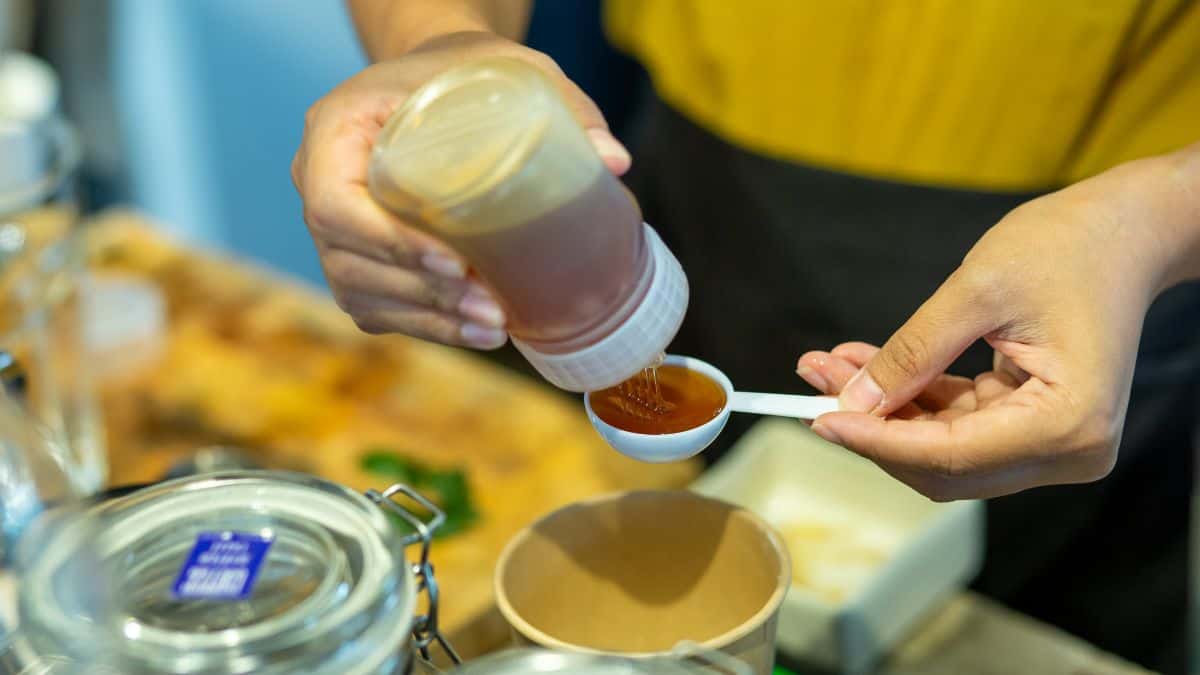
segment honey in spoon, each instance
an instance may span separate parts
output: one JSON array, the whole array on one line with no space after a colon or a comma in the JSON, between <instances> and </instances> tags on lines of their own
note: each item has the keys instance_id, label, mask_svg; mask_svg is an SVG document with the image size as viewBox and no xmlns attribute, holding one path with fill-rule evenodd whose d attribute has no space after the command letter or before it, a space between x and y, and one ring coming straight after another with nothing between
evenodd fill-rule
<instances>
[{"instance_id":1,"label":"honey in spoon","mask_svg":"<svg viewBox=\"0 0 1200 675\"><path fill-rule=\"evenodd\" d=\"M649 434L661 434L674 433L698 427L717 417L726 404L725 392L719 384L705 374L676 365L664 365L648 369L613 387L587 393L592 411L602 420L613 427L634 433Z\"/></svg>"}]
</instances>

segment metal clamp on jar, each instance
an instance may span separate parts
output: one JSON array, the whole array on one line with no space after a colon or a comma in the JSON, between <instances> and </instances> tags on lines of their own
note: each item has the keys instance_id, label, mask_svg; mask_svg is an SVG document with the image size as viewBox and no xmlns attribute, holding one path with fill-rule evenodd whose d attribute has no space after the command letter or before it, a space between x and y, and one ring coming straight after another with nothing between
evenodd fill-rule
<instances>
[{"instance_id":1,"label":"metal clamp on jar","mask_svg":"<svg viewBox=\"0 0 1200 675\"><path fill-rule=\"evenodd\" d=\"M438 589L428 557L430 537L446 518L434 504L404 485L362 494L312 476L280 472L248 471L202 475L166 482L90 508L77 508L45 518L22 536L17 553L20 571L19 632L9 643L8 661L19 660L27 673L141 673L398 675L413 672L418 653L428 657L428 646L436 641L456 664L459 660L437 627ZM408 497L432 515L426 520L394 501L397 495ZM418 596L427 594L428 613L417 615ZM419 543L417 563L405 558L407 548ZM407 535L391 520L392 514L413 528Z\"/></svg>"}]
</instances>

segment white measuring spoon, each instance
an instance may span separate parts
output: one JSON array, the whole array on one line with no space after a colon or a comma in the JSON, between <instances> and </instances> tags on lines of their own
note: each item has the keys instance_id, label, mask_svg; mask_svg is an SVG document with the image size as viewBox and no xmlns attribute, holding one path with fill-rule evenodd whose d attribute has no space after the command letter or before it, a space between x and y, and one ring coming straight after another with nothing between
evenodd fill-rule
<instances>
[{"instance_id":1,"label":"white measuring spoon","mask_svg":"<svg viewBox=\"0 0 1200 675\"><path fill-rule=\"evenodd\" d=\"M643 461L658 463L681 460L695 455L712 443L726 425L731 412L738 412L789 417L810 420L826 413L839 410L836 397L792 395L735 391L728 377L712 365L698 359L684 356L668 355L662 364L682 366L708 376L724 389L727 404L716 417L703 425L680 432L664 434L641 434L617 428L600 419L594 412L590 404L590 395L585 397L585 407L592 425L611 446L623 454Z\"/></svg>"},{"instance_id":2,"label":"white measuring spoon","mask_svg":"<svg viewBox=\"0 0 1200 675\"><path fill-rule=\"evenodd\" d=\"M812 396L734 391L727 407L736 412L788 417L806 420L812 420L824 414L837 411L839 407L837 398L828 396Z\"/></svg>"}]
</instances>

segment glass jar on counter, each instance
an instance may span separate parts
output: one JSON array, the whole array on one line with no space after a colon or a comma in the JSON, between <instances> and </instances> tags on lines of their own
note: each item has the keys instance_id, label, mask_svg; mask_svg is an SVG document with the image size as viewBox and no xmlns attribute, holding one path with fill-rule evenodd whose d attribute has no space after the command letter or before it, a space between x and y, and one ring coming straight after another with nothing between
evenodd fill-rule
<instances>
[{"instance_id":1,"label":"glass jar on counter","mask_svg":"<svg viewBox=\"0 0 1200 675\"><path fill-rule=\"evenodd\" d=\"M437 630L437 587L428 558L429 536L445 519L437 507L404 485L362 494L308 475L279 472L251 471L200 475L159 484L95 506L49 515L19 541L19 629L6 657L32 673L143 673L393 675L410 673L433 641L458 660ZM392 499L402 494L433 515L425 521ZM418 614L419 595L428 595L425 614ZM416 544L415 563L405 554ZM406 534L396 520L405 521L412 530Z\"/></svg>"},{"instance_id":2,"label":"glass jar on counter","mask_svg":"<svg viewBox=\"0 0 1200 675\"><path fill-rule=\"evenodd\" d=\"M94 493L103 488L107 473L103 427L92 379L94 363L86 349L83 318L84 264L80 226L79 175L82 157L81 144L71 125L58 113L58 81L51 67L30 55L0 52L0 350L8 353L21 365L22 377L16 384L5 372L0 372L0 385L47 431L55 445L62 450L67 475L81 492Z\"/></svg>"}]
</instances>

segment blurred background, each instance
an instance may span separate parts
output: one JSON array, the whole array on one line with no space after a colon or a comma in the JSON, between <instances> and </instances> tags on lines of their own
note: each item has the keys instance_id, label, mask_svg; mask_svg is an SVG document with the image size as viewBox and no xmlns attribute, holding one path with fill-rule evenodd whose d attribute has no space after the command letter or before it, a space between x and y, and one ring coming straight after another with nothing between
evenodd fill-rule
<instances>
[{"instance_id":1,"label":"blurred background","mask_svg":"<svg viewBox=\"0 0 1200 675\"><path fill-rule=\"evenodd\" d=\"M91 208L130 203L189 241L228 249L324 287L320 269L301 217L301 203L289 179L289 164L303 132L303 112L317 99L367 64L342 1L315 0L299 3L286 0L206 0L202 2L143 2L139 0L46 0L18 2L4 2L9 46L27 46L51 62L63 80L63 109L81 130L86 148L84 174ZM629 95L644 86L644 74L635 62L615 52L602 37L600 0L535 3L528 44L553 55L570 76L595 98L619 134L625 131L638 101Z\"/></svg>"}]
</instances>

